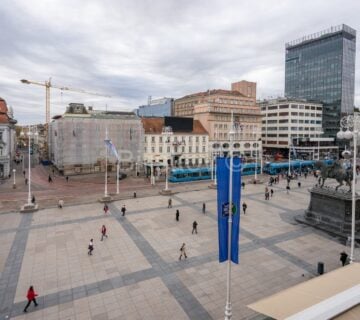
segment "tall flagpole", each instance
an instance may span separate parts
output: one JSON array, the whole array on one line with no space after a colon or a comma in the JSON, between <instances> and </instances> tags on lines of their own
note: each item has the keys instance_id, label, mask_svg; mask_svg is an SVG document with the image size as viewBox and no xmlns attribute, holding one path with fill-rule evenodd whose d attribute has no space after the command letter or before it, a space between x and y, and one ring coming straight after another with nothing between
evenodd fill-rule
<instances>
[{"instance_id":1,"label":"tall flagpole","mask_svg":"<svg viewBox=\"0 0 360 320\"><path fill-rule=\"evenodd\" d=\"M117 161L117 179L116 190L116 194L119 194L119 158Z\"/></svg>"},{"instance_id":2,"label":"tall flagpole","mask_svg":"<svg viewBox=\"0 0 360 320\"><path fill-rule=\"evenodd\" d=\"M230 162L229 175L229 205L228 214L229 212L228 219L228 255L227 278L227 299L225 309L225 320L230 320L232 317L231 290L230 292L231 274L231 250L232 228L232 210L233 204L232 200L233 196L233 145L234 135L233 116L233 112L231 115L231 128L229 133L230 143L229 154L230 152L229 158Z\"/></svg>"},{"instance_id":3,"label":"tall flagpole","mask_svg":"<svg viewBox=\"0 0 360 320\"><path fill-rule=\"evenodd\" d=\"M107 169L108 153L108 147L105 143L106 152L105 163L105 189L104 196L106 197L108 196L107 183ZM106 138L104 139L108 140L108 131L106 126Z\"/></svg>"}]
</instances>

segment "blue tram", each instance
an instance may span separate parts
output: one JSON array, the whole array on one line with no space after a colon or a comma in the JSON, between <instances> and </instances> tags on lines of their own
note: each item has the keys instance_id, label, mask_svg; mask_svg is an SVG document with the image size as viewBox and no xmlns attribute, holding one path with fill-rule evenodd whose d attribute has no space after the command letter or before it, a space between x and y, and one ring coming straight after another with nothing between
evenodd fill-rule
<instances>
[{"instance_id":1,"label":"blue tram","mask_svg":"<svg viewBox=\"0 0 360 320\"><path fill-rule=\"evenodd\" d=\"M287 173L289 169L289 162L273 162L271 163L267 163L264 167L264 173L266 173L272 175L276 175L282 173ZM299 172L303 172L311 170L314 170L314 167L316 160L294 160L290 161L290 170L292 171ZM328 159L330 160L319 160L322 162L330 166L333 162L333 160Z\"/></svg>"},{"instance_id":2,"label":"blue tram","mask_svg":"<svg viewBox=\"0 0 360 320\"><path fill-rule=\"evenodd\" d=\"M201 180L211 179L211 168L206 167L204 168L175 168L170 171L169 180L171 182L185 182ZM243 164L241 169L242 175L251 175L255 174L255 169L257 172L259 175L261 170L260 164L250 163L246 163L248 164ZM215 175L215 170L214 173Z\"/></svg>"}]
</instances>

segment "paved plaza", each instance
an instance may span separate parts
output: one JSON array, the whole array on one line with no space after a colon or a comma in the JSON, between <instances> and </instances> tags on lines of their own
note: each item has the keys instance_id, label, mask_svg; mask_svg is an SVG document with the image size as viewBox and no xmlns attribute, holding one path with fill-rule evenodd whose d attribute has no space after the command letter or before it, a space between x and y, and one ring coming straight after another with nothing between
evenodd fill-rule
<instances>
[{"instance_id":1,"label":"paved plaza","mask_svg":"<svg viewBox=\"0 0 360 320\"><path fill-rule=\"evenodd\" d=\"M172 196L172 208L167 208L168 197L158 195L118 201L109 204L110 215L105 216L100 203L66 206L62 209L48 208L31 214L7 213L0 215L0 319L66 320L155 319L223 319L226 294L226 263L218 264L216 200L216 190L207 188L208 182L195 185L197 190L182 191ZM268 202L264 198L264 185L247 185L242 192L242 200L248 204L246 215L241 214L240 253L240 264L232 267L232 287L233 319L264 319L245 306L261 298L313 277L317 276L317 262L324 262L326 272L340 267L339 254L344 249L349 251L340 241L310 227L294 222L294 216L303 213L309 202L308 188L315 183L313 178L302 179L301 189L293 180L290 194L286 194L285 181L273 186L274 195ZM23 311L26 302L26 292L31 284L39 294L37 309L32 304L25 315ZM179 260L179 250L182 242L186 243L188 259ZM100 242L100 230L102 225L106 225L109 237ZM90 238L94 238L94 251L92 257L86 253ZM198 221L198 234L191 234L193 220ZM125 204L127 209L126 216L121 216L121 207ZM180 210L180 222L175 221L175 210ZM206 214L202 213L202 202L206 203Z\"/></svg>"}]
</instances>

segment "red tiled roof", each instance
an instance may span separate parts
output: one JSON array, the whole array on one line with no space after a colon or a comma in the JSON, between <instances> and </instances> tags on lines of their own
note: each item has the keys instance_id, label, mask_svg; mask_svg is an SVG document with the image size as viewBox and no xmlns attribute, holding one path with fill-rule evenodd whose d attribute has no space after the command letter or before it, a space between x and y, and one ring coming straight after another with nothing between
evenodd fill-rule
<instances>
[{"instance_id":1,"label":"red tiled roof","mask_svg":"<svg viewBox=\"0 0 360 320\"><path fill-rule=\"evenodd\" d=\"M8 110L6 102L4 99L0 98L0 123L9 123L9 118L7 114Z\"/></svg>"},{"instance_id":2,"label":"red tiled roof","mask_svg":"<svg viewBox=\"0 0 360 320\"><path fill-rule=\"evenodd\" d=\"M141 118L142 123L144 128L145 134L150 134L152 133L157 134L161 134L164 126L164 118ZM193 129L192 134L209 134L206 130L202 125L199 120L193 120ZM177 131L175 132L178 133L183 133L181 132ZM183 132L184 133L190 133L188 132Z\"/></svg>"}]
</instances>

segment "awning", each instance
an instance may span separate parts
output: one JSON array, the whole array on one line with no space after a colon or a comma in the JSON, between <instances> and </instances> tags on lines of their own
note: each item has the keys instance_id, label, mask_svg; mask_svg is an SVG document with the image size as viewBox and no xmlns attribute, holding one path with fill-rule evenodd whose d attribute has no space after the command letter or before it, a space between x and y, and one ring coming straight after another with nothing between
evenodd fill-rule
<instances>
[{"instance_id":1,"label":"awning","mask_svg":"<svg viewBox=\"0 0 360 320\"><path fill-rule=\"evenodd\" d=\"M248 307L260 313L275 319L300 320L320 320L324 319L351 320L360 319L360 263L354 263L302 283L287 289L249 305Z\"/></svg>"}]
</instances>

